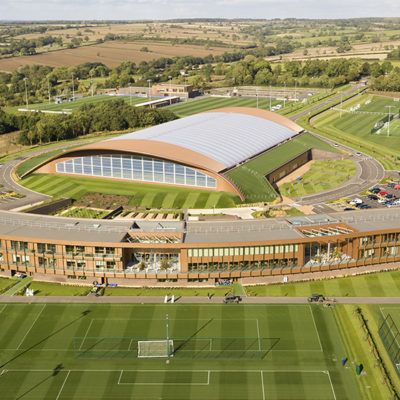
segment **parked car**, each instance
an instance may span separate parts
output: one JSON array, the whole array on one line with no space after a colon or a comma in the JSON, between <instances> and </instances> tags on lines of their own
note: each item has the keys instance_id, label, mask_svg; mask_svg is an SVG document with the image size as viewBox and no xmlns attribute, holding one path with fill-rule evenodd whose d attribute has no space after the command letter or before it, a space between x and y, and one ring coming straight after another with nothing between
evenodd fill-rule
<instances>
[{"instance_id":1,"label":"parked car","mask_svg":"<svg viewBox=\"0 0 400 400\"><path fill-rule=\"evenodd\" d=\"M381 188L377 187L373 187L375 188L370 189L370 192L374 194L378 194L381 190Z\"/></svg>"},{"instance_id":2,"label":"parked car","mask_svg":"<svg viewBox=\"0 0 400 400\"><path fill-rule=\"evenodd\" d=\"M366 197L371 200L375 200L375 201L379 199L378 196L377 196L374 194L370 194Z\"/></svg>"},{"instance_id":3,"label":"parked car","mask_svg":"<svg viewBox=\"0 0 400 400\"><path fill-rule=\"evenodd\" d=\"M312 295L308 297L308 302L322 302L326 299L325 298L322 294L312 294Z\"/></svg>"},{"instance_id":4,"label":"parked car","mask_svg":"<svg viewBox=\"0 0 400 400\"><path fill-rule=\"evenodd\" d=\"M384 190L382 190L378 193L379 195L379 196L383 197L387 195L388 194L390 193Z\"/></svg>"},{"instance_id":5,"label":"parked car","mask_svg":"<svg viewBox=\"0 0 400 400\"><path fill-rule=\"evenodd\" d=\"M225 297L223 301L225 304L232 303L238 303L242 301L242 297L240 296L233 295L229 295Z\"/></svg>"},{"instance_id":6,"label":"parked car","mask_svg":"<svg viewBox=\"0 0 400 400\"><path fill-rule=\"evenodd\" d=\"M354 205L362 204L364 202L359 198L354 198L353 200L349 201L349 204Z\"/></svg>"}]
</instances>

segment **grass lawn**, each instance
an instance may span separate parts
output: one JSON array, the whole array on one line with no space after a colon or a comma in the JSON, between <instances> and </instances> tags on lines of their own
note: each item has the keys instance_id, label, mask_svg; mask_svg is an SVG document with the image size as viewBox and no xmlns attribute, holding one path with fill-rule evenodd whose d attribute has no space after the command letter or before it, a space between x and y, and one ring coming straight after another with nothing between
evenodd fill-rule
<instances>
[{"instance_id":1,"label":"grass lawn","mask_svg":"<svg viewBox=\"0 0 400 400\"><path fill-rule=\"evenodd\" d=\"M0 294L1 294L7 290L11 287L15 285L18 281L13 279L7 278L0 278Z\"/></svg>"},{"instance_id":2,"label":"grass lawn","mask_svg":"<svg viewBox=\"0 0 400 400\"><path fill-rule=\"evenodd\" d=\"M282 284L247 286L246 291L249 296L297 296L301 297L308 296L313 293L321 293L329 297L395 297L399 296L400 288L400 271L393 271L391 272L382 272L350 277L329 279L323 280Z\"/></svg>"},{"instance_id":3,"label":"grass lawn","mask_svg":"<svg viewBox=\"0 0 400 400\"><path fill-rule=\"evenodd\" d=\"M91 291L91 286L82 286L62 285L57 283L53 283L33 281L29 286L29 288L34 290L35 296L85 296Z\"/></svg>"},{"instance_id":4,"label":"grass lawn","mask_svg":"<svg viewBox=\"0 0 400 400\"><path fill-rule=\"evenodd\" d=\"M172 186L151 184L152 185L120 181L109 179L77 177L62 176L47 174L32 174L20 181L21 184L33 190L58 198L62 198L66 197L74 199L79 199L87 193L94 192L108 194L125 195L130 197L129 205L141 207L174 209L197 208L226 207L234 207L236 202L240 201L238 197L233 194L222 192L215 192L192 189L178 188Z\"/></svg>"},{"instance_id":5,"label":"grass lawn","mask_svg":"<svg viewBox=\"0 0 400 400\"><path fill-rule=\"evenodd\" d=\"M149 100L146 98L132 97L131 99L127 96L117 96L101 95L97 95L92 97L85 97L78 99L73 102L69 102L58 104L45 102L45 103L32 104L28 106L28 109L34 110L45 111L73 111L85 104L98 104L104 102L111 101L117 99L122 99L128 103L135 105ZM19 106L17 107L12 107L11 111L17 112L19 108L26 108L26 106Z\"/></svg>"},{"instance_id":6,"label":"grass lawn","mask_svg":"<svg viewBox=\"0 0 400 400\"><path fill-rule=\"evenodd\" d=\"M251 202L264 201L273 201L277 196L276 192L270 184L265 178L268 173L299 155L309 149L314 148L333 152L337 152L334 148L312 135L305 133L281 145L276 147L245 163L225 173L240 189L245 196L247 201Z\"/></svg>"},{"instance_id":7,"label":"grass lawn","mask_svg":"<svg viewBox=\"0 0 400 400\"><path fill-rule=\"evenodd\" d=\"M349 110L353 107L360 106L356 113L347 113L343 112L341 117L339 111L330 110L321 114L312 120L312 124L321 133L341 142L347 143L353 147L366 152L379 159L387 169L395 169L399 165L400 131L400 124L398 120L392 121L390 136L387 136L387 130L385 126L379 133L374 131L375 124L382 120L388 112L387 106L393 106L392 110L392 114L399 114L400 103L390 98L364 94L355 97L343 104L343 109ZM366 114L369 112L373 114Z\"/></svg>"},{"instance_id":8,"label":"grass lawn","mask_svg":"<svg viewBox=\"0 0 400 400\"><path fill-rule=\"evenodd\" d=\"M213 296L222 297L229 293L233 293L236 289L232 286L225 286L221 287L199 288L161 288L163 287L155 288L140 288L118 287L114 288L110 287L106 287L104 295L107 296L163 296L167 295L184 296L198 296L203 297L209 294Z\"/></svg>"},{"instance_id":9,"label":"grass lawn","mask_svg":"<svg viewBox=\"0 0 400 400\"><path fill-rule=\"evenodd\" d=\"M22 399L26 400L43 399L71 400L78 399L204 400L270 400L337 400L342 399L363 400L388 398L371 370L363 376L356 378L353 362L368 364L366 360L350 355L337 322L337 314L342 312L340 306L336 309L305 305L208 305L64 304L7 304L0 307L2 331L0 338L0 361L1 365L0 390L2 400ZM138 358L139 341L166 340L166 313L168 313L168 336L173 345L172 356L167 364L162 343L148 342L146 347L140 346L142 355L160 355L160 358ZM344 354L349 355L349 368L342 367L340 361ZM360 342L351 349L353 353L363 348Z\"/></svg>"},{"instance_id":10,"label":"grass lawn","mask_svg":"<svg viewBox=\"0 0 400 400\"><path fill-rule=\"evenodd\" d=\"M178 116L183 117L219 108L228 107L250 107L257 108L257 98L246 98L242 97L236 98L212 97L205 97L170 106L168 108ZM270 103L269 99L259 98L259 109L269 110ZM283 105L283 101L272 100L272 106L279 104Z\"/></svg>"},{"instance_id":11,"label":"grass lawn","mask_svg":"<svg viewBox=\"0 0 400 400\"><path fill-rule=\"evenodd\" d=\"M79 218L85 218L100 219L107 215L110 211L92 209L90 208L83 208L73 207L61 213L60 216L66 217Z\"/></svg>"},{"instance_id":12,"label":"grass lawn","mask_svg":"<svg viewBox=\"0 0 400 400\"><path fill-rule=\"evenodd\" d=\"M311 166L310 170L301 176L301 180L297 180L293 182L288 182L279 187L281 195L288 197L300 197L334 188L339 186L355 175L356 171L356 167L353 161L345 159L347 160L319 160L314 162Z\"/></svg>"}]
</instances>

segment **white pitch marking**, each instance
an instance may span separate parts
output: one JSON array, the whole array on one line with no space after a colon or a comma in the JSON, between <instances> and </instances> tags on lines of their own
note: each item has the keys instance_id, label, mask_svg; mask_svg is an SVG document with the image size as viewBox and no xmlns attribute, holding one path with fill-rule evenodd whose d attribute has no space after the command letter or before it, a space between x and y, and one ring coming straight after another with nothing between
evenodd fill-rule
<instances>
[{"instance_id":1,"label":"white pitch marking","mask_svg":"<svg viewBox=\"0 0 400 400\"><path fill-rule=\"evenodd\" d=\"M261 339L259 325L259 321L260 320L256 319L257 332L258 338L258 343L259 351L261 351Z\"/></svg>"},{"instance_id":2,"label":"white pitch marking","mask_svg":"<svg viewBox=\"0 0 400 400\"><path fill-rule=\"evenodd\" d=\"M261 379L262 392L262 396L263 400L266 400L265 393L264 379L263 375L263 371L261 369L260 373Z\"/></svg>"},{"instance_id":3,"label":"white pitch marking","mask_svg":"<svg viewBox=\"0 0 400 400\"><path fill-rule=\"evenodd\" d=\"M317 336L320 348L320 351L323 352L323 349L319 333L314 316L311 306L309 306L309 308L312 318L314 326Z\"/></svg>"},{"instance_id":4,"label":"white pitch marking","mask_svg":"<svg viewBox=\"0 0 400 400\"><path fill-rule=\"evenodd\" d=\"M81 350L84 343L89 333L91 327L93 323L94 319L92 319L86 331L85 335L81 344L79 348L79 350Z\"/></svg>"},{"instance_id":5,"label":"white pitch marking","mask_svg":"<svg viewBox=\"0 0 400 400\"><path fill-rule=\"evenodd\" d=\"M328 376L331 388L333 394L334 400L337 400L335 392L331 378L330 373L329 371L325 371L325 372Z\"/></svg>"},{"instance_id":6,"label":"white pitch marking","mask_svg":"<svg viewBox=\"0 0 400 400\"><path fill-rule=\"evenodd\" d=\"M35 324L39 318L46 306L46 303L42 308L38 314L30 327L25 334L21 341L17 347L17 350L19 350L22 344L25 340L28 335L33 328Z\"/></svg>"},{"instance_id":7,"label":"white pitch marking","mask_svg":"<svg viewBox=\"0 0 400 400\"><path fill-rule=\"evenodd\" d=\"M70 370L69 370L65 379L64 380L59 392L55 400L58 400L59 399L62 392L69 376L71 372Z\"/></svg>"},{"instance_id":8,"label":"white pitch marking","mask_svg":"<svg viewBox=\"0 0 400 400\"><path fill-rule=\"evenodd\" d=\"M121 370L118 381L118 385L122 384L121 383L120 384L121 380L124 370Z\"/></svg>"}]
</instances>

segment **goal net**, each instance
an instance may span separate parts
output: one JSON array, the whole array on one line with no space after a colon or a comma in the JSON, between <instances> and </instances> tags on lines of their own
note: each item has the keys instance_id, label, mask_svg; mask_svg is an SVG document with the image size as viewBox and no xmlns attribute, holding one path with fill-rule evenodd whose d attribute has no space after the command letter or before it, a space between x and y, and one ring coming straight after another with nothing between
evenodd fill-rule
<instances>
[{"instance_id":1,"label":"goal net","mask_svg":"<svg viewBox=\"0 0 400 400\"><path fill-rule=\"evenodd\" d=\"M173 355L174 347L173 340L151 340L147 341L138 341L137 345L138 354L138 358L162 358L168 357Z\"/></svg>"}]
</instances>

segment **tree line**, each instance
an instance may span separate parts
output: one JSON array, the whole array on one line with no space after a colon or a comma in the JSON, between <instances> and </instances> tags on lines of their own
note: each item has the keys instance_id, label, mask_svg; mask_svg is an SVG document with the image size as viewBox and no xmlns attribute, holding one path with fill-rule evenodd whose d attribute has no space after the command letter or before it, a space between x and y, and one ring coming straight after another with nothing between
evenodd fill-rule
<instances>
[{"instance_id":1,"label":"tree line","mask_svg":"<svg viewBox=\"0 0 400 400\"><path fill-rule=\"evenodd\" d=\"M86 104L81 107L70 115L62 114L47 114L39 112L35 113L13 114L6 113L0 109L0 134L18 130L20 131L19 138L19 142L24 145L31 145L56 141L74 138L95 132L108 131L121 131L129 129L146 127L163 123L176 119L175 114L169 110L151 109L131 106L119 98L108 102L104 102L96 104Z\"/></svg>"}]
</instances>

